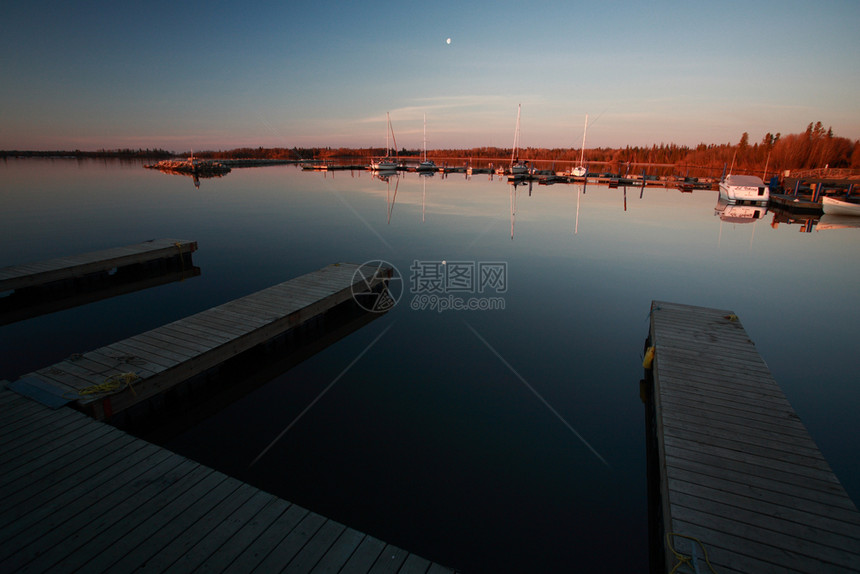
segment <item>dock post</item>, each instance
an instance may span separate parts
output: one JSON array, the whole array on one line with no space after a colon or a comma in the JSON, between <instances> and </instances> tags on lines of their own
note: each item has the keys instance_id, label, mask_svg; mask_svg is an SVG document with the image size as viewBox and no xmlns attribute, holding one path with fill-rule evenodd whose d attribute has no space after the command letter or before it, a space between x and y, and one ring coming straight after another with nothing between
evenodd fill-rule
<instances>
[{"instance_id":1,"label":"dock post","mask_svg":"<svg viewBox=\"0 0 860 574\"><path fill-rule=\"evenodd\" d=\"M813 192L811 201L814 203L818 203L820 200L821 193L823 189L823 184L819 183L812 183Z\"/></svg>"}]
</instances>

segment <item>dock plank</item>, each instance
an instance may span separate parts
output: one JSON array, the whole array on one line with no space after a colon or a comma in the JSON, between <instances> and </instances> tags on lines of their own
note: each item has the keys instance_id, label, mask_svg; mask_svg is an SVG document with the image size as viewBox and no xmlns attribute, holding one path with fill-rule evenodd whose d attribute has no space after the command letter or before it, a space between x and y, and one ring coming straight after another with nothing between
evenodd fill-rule
<instances>
[{"instance_id":1,"label":"dock plank","mask_svg":"<svg viewBox=\"0 0 860 574\"><path fill-rule=\"evenodd\" d=\"M365 288L364 278L356 273L360 266L352 264L334 264L319 270L276 285L98 349L83 353L83 360L64 361L31 374L58 388L63 395L75 399L76 406L96 418L108 418L137 403L164 391L298 325L351 298L353 289ZM110 381L112 376L129 372L138 376L130 385L119 385L116 389L95 395L80 396L77 391Z\"/></svg>"},{"instance_id":2,"label":"dock plank","mask_svg":"<svg viewBox=\"0 0 860 574\"><path fill-rule=\"evenodd\" d=\"M383 541L367 535L361 542L341 570L341 574L356 574L368 572L381 555L386 545Z\"/></svg>"},{"instance_id":3,"label":"dock plank","mask_svg":"<svg viewBox=\"0 0 860 574\"><path fill-rule=\"evenodd\" d=\"M93 273L106 272L115 268L169 257L189 255L197 250L197 243L192 241L164 238L123 247L119 247L55 258L47 260L0 268L0 292L20 289L62 280L80 278Z\"/></svg>"},{"instance_id":4,"label":"dock plank","mask_svg":"<svg viewBox=\"0 0 860 574\"><path fill-rule=\"evenodd\" d=\"M224 570L225 574L241 574L253 571L263 562L284 537L300 524L310 511L294 504L286 506L270 525L265 526L257 538Z\"/></svg>"},{"instance_id":5,"label":"dock plank","mask_svg":"<svg viewBox=\"0 0 860 574\"><path fill-rule=\"evenodd\" d=\"M860 514L784 395L734 312L655 301L652 305L649 341L656 349L651 371L652 388L651 403L654 415L662 513L661 551L668 570L677 562L666 541L667 532L697 538L707 551L714 569L719 572L791 571L796 572L856 572L860 559ZM689 556L689 540L675 537L681 551Z\"/></svg>"},{"instance_id":6,"label":"dock plank","mask_svg":"<svg viewBox=\"0 0 860 574\"><path fill-rule=\"evenodd\" d=\"M26 411L33 420L44 424L52 420L59 430L72 425L83 432L52 435L51 456L32 460L40 469L12 480L16 488L3 490L4 505L0 507L0 571L42 572L67 571L239 572L256 571L330 572L359 572L420 571L451 572L446 568L259 490L185 458L145 442L67 407L55 411L39 404L36 411ZM2 388L0 397L9 403L33 402ZM26 457L33 451L16 447L7 450L16 453L10 463ZM18 437L26 441L27 432Z\"/></svg>"}]
</instances>

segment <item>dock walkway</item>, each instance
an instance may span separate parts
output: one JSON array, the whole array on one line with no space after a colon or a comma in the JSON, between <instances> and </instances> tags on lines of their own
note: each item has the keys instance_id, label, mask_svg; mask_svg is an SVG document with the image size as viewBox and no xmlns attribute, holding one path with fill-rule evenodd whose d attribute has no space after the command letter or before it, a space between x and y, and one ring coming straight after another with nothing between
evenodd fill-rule
<instances>
[{"instance_id":1,"label":"dock walkway","mask_svg":"<svg viewBox=\"0 0 860 574\"><path fill-rule=\"evenodd\" d=\"M192 241L164 238L131 245L36 262L0 268L0 293L64 280L77 279L92 273L109 272L115 268L179 256L188 256L197 250L197 243Z\"/></svg>"},{"instance_id":2,"label":"dock walkway","mask_svg":"<svg viewBox=\"0 0 860 574\"><path fill-rule=\"evenodd\" d=\"M132 436L65 406L55 410L8 390L4 381L0 381L0 493L0 572L225 572L368 573L387 572L437 574L451 571L429 561Z\"/></svg>"},{"instance_id":3,"label":"dock walkway","mask_svg":"<svg viewBox=\"0 0 860 574\"><path fill-rule=\"evenodd\" d=\"M713 570L721 574L759 572L860 572L860 514L787 400L733 312L654 301L651 306L650 345L654 345L651 403L657 442L662 520L661 542L668 571L678 562L666 539L685 557L697 553L699 572L708 572L705 550ZM686 565L678 571L691 572Z\"/></svg>"},{"instance_id":4,"label":"dock walkway","mask_svg":"<svg viewBox=\"0 0 860 574\"><path fill-rule=\"evenodd\" d=\"M107 419L132 406L169 389L261 343L265 342L350 299L354 293L375 287L387 279L382 273L365 278L358 264L335 264L107 346L72 357L24 376L12 383L12 389L43 399L56 407L74 400L77 407L97 419ZM104 392L84 394L95 389L104 389L109 386Z\"/></svg>"}]
</instances>

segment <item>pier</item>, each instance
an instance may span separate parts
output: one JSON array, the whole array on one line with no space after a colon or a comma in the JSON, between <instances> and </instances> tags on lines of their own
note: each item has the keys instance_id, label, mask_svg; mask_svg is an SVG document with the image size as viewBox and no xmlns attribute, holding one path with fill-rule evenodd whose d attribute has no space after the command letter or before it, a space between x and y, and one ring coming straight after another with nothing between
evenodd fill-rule
<instances>
[{"instance_id":1,"label":"pier","mask_svg":"<svg viewBox=\"0 0 860 574\"><path fill-rule=\"evenodd\" d=\"M343 263L332 265L99 349L72 356L61 362L26 375L11 383L10 388L56 407L72 402L79 409L97 419L108 419L129 408L166 391L254 347L286 332L352 298L354 294L383 287L391 270L383 268L363 271L359 265Z\"/></svg>"},{"instance_id":2,"label":"pier","mask_svg":"<svg viewBox=\"0 0 860 574\"><path fill-rule=\"evenodd\" d=\"M860 514L801 422L733 312L652 301L644 386L649 442L649 476L652 571L668 571L681 562L677 572L701 572L738 573L761 572L857 572L860 564Z\"/></svg>"},{"instance_id":3,"label":"pier","mask_svg":"<svg viewBox=\"0 0 860 574\"><path fill-rule=\"evenodd\" d=\"M60 281L78 280L93 274L114 272L119 269L133 265L150 263L157 260L186 257L190 259L192 253L197 250L197 242L166 238L146 241L136 244L42 261L0 268L0 292L13 291Z\"/></svg>"},{"instance_id":4,"label":"pier","mask_svg":"<svg viewBox=\"0 0 860 574\"><path fill-rule=\"evenodd\" d=\"M318 572L446 574L453 571L142 440L69 408L52 409L6 389L6 381L0 381L0 462L3 503L0 507L0 572L192 572Z\"/></svg>"}]
</instances>

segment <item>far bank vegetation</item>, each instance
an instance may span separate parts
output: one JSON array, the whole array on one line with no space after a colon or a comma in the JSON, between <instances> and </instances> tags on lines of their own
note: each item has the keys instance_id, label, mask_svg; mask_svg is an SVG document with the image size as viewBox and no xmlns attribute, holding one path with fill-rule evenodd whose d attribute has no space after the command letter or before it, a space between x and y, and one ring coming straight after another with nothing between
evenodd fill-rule
<instances>
[{"instance_id":1,"label":"far bank vegetation","mask_svg":"<svg viewBox=\"0 0 860 574\"><path fill-rule=\"evenodd\" d=\"M661 143L649 147L629 146L621 148L586 148L585 158L587 163L605 166L600 171L624 172L628 165L673 167L677 170L706 171L722 170L724 166L731 166L735 172L763 172L766 167L769 174L779 173L785 170L837 169L846 170L860 170L860 140L852 140L834 135L832 128L825 129L821 122L809 123L805 132L787 135L767 133L759 142L749 142L749 133L743 133L737 143L711 144L702 143L695 147ZM360 162L370 157L384 155L385 150L381 148L242 148L226 151L209 151L196 154L202 157L313 160L353 160ZM436 161L453 163L467 161L475 163L504 162L510 160L511 148L480 147L468 149L428 149L428 156ZM560 168L579 161L580 150L576 148L527 148L520 151L520 158L548 164L554 163ZM400 158L419 157L422 150L403 148L397 152Z\"/></svg>"},{"instance_id":2,"label":"far bank vegetation","mask_svg":"<svg viewBox=\"0 0 860 574\"><path fill-rule=\"evenodd\" d=\"M767 133L759 142L750 142L748 133L743 133L737 143L709 144L702 143L694 147L663 143L650 146L628 146L621 148L586 148L585 161L592 171L607 171L617 173L641 171L642 166L652 166L681 175L714 175L729 165L734 173L780 174L787 170L835 170L860 173L860 141L837 136L829 126L826 130L820 121L809 124L804 132L786 135ZM351 161L364 164L372 157L386 154L383 148L341 148L324 147L302 148L258 148L194 152L194 157L230 159L264 159L298 161ZM495 147L479 147L468 149L433 149L426 152L438 164L448 163L458 165L468 162L475 164L502 163L509 161L512 149ZM104 157L149 157L188 156L190 152L175 154L162 150L124 150L91 152L46 152L0 151L0 157L45 156ZM578 162L581 150L574 148L530 148L520 150L520 158L561 169ZM397 153L400 158L419 158L422 150L401 148Z\"/></svg>"}]
</instances>

